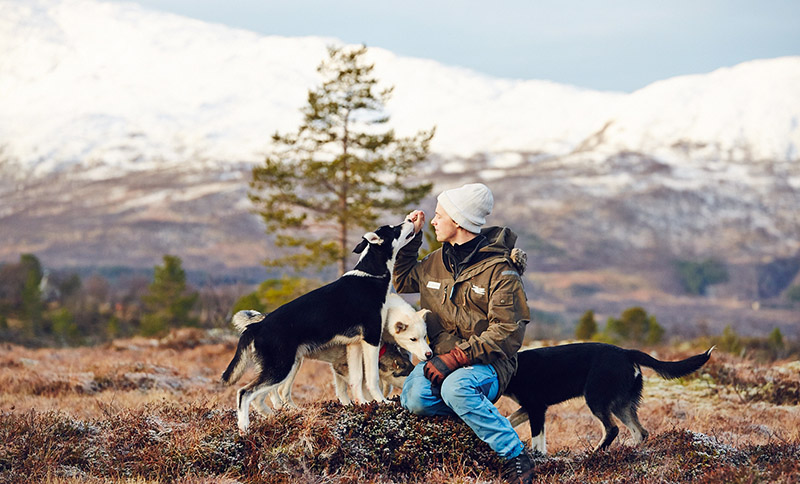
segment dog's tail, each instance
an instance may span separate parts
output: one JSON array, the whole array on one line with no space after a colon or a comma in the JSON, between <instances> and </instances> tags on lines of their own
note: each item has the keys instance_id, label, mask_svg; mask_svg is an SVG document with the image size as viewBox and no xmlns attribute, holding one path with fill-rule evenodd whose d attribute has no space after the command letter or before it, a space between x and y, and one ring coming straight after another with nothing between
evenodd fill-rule
<instances>
[{"instance_id":1,"label":"dog's tail","mask_svg":"<svg viewBox=\"0 0 800 484\"><path fill-rule=\"evenodd\" d=\"M701 367L708 361L715 346L705 352L679 361L671 361L667 362L656 359L645 353L637 350L627 350L629 358L634 362L642 366L648 367L656 371L662 378L669 379L679 378L689 374L695 371Z\"/></svg>"},{"instance_id":2,"label":"dog's tail","mask_svg":"<svg viewBox=\"0 0 800 484\"><path fill-rule=\"evenodd\" d=\"M231 322L236 327L240 334L244 332L248 325L262 321L266 315L254 310L241 310L234 315Z\"/></svg>"},{"instance_id":3,"label":"dog's tail","mask_svg":"<svg viewBox=\"0 0 800 484\"><path fill-rule=\"evenodd\" d=\"M234 383L240 379L246 368L252 351L252 345L255 335L255 331L251 328L249 329L245 328L239 340L235 354L222 376L222 381L226 384L230 384Z\"/></svg>"}]
</instances>

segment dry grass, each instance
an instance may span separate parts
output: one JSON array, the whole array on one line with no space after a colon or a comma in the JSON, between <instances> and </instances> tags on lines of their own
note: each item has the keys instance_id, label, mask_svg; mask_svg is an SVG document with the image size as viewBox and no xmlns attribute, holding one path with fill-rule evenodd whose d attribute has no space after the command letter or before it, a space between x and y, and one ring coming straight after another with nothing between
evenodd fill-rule
<instances>
[{"instance_id":1,"label":"dry grass","mask_svg":"<svg viewBox=\"0 0 800 484\"><path fill-rule=\"evenodd\" d=\"M464 425L453 419L422 419L406 413L396 404L341 407L336 400L328 365L307 360L296 381L293 396L304 411L284 411L271 418L255 417L251 434L242 438L236 431L234 406L236 387L225 387L217 381L236 348L233 338L196 333L165 341L130 339L95 348L30 349L9 345L0 345L0 483L33 481L58 483L97 482L140 483L177 481L197 483L224 482L496 482L500 462ZM550 408L547 417L548 457L537 461L537 477L544 482L792 482L800 468L800 407L798 399L800 363L785 361L772 364L758 364L717 352L695 378L667 382L648 372L640 418L652 437L642 446L634 449L625 427L610 451L594 455L588 452L601 438L601 427L580 399ZM697 351L662 348L650 352L663 359L676 359ZM506 416L517 409L514 403L503 397L497 405ZM531 437L526 424L517 429L524 440Z\"/></svg>"}]
</instances>

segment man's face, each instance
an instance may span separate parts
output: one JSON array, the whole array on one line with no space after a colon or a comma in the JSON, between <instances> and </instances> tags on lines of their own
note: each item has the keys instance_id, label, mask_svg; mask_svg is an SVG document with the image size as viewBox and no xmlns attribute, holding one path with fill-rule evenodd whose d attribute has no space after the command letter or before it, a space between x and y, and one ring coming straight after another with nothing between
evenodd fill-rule
<instances>
[{"instance_id":1,"label":"man's face","mask_svg":"<svg viewBox=\"0 0 800 484\"><path fill-rule=\"evenodd\" d=\"M444 243L444 242L453 243L459 227L437 202L434 218L430 221L435 230L437 241Z\"/></svg>"}]
</instances>

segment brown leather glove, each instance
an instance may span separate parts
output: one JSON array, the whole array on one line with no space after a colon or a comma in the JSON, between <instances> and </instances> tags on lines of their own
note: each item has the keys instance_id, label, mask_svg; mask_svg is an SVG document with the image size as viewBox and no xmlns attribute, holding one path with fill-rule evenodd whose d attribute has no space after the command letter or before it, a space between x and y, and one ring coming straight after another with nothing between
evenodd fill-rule
<instances>
[{"instance_id":1,"label":"brown leather glove","mask_svg":"<svg viewBox=\"0 0 800 484\"><path fill-rule=\"evenodd\" d=\"M424 367L424 376L430 380L435 385L441 385L444 379L455 370L471 363L467 355L458 347L456 347L448 353L436 356L427 362Z\"/></svg>"}]
</instances>

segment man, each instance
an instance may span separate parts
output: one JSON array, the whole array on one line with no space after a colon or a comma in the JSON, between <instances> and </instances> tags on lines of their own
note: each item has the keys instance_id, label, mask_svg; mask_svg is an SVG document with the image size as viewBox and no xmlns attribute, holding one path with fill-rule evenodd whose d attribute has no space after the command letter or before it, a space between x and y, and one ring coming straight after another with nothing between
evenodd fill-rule
<instances>
[{"instance_id":1,"label":"man","mask_svg":"<svg viewBox=\"0 0 800 484\"><path fill-rule=\"evenodd\" d=\"M494 406L516 370L517 352L521 346L529 313L520 273L524 268L524 261L511 258L516 236L509 228L491 227L480 230L493 207L493 194L485 185L476 183L445 191L438 196L435 215L431 223L435 229L437 239L443 247L417 262L417 253L421 245L425 214L417 209L408 216L415 224L416 237L399 252L394 269L394 286L399 293L420 293L421 307L432 311L427 320L428 334L435 357L418 365L406 379L401 396L401 404L413 413L421 415L458 415L483 440L506 461L504 476L513 482L531 482L531 460L515 430Z\"/></svg>"}]
</instances>

